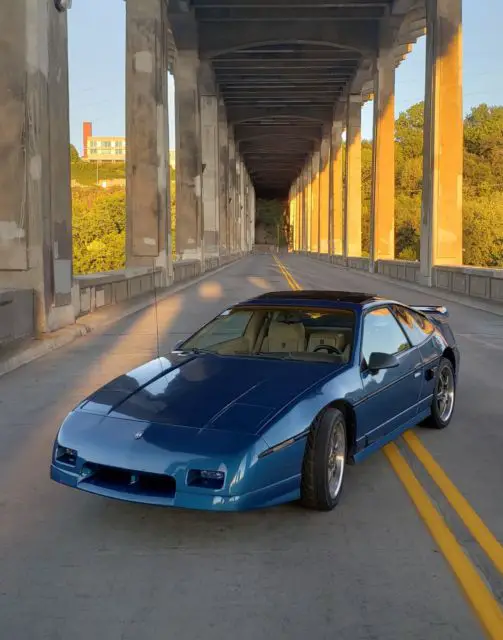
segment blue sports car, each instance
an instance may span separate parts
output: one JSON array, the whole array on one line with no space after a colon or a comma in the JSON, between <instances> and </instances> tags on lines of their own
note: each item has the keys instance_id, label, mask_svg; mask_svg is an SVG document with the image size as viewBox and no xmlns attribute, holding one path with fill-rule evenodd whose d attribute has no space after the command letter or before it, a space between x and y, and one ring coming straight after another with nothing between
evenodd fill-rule
<instances>
[{"instance_id":1,"label":"blue sports car","mask_svg":"<svg viewBox=\"0 0 503 640\"><path fill-rule=\"evenodd\" d=\"M54 444L50 478L62 484L96 494L131 501L177 507L228 511L265 507L299 499L307 507L319 510L333 510L341 495L347 463L357 462L419 422L439 429L447 426L452 419L460 356L443 307L414 307L362 293L305 290L268 293L230 307L181 344L168 356L158 358L108 383L75 408L64 421Z\"/></svg>"}]
</instances>

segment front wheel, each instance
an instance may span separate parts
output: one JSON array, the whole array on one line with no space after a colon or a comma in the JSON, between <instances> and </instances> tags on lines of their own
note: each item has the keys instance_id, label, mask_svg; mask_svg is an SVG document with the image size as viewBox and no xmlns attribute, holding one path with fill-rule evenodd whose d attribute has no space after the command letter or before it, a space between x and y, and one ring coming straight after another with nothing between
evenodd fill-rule
<instances>
[{"instance_id":1,"label":"front wheel","mask_svg":"<svg viewBox=\"0 0 503 640\"><path fill-rule=\"evenodd\" d=\"M440 429L447 427L451 421L454 410L456 389L455 380L455 376L453 366L449 359L445 358L441 358L435 377L435 388L431 408L431 415L424 421L423 425L429 427Z\"/></svg>"},{"instance_id":2,"label":"front wheel","mask_svg":"<svg viewBox=\"0 0 503 640\"><path fill-rule=\"evenodd\" d=\"M332 510L337 504L341 494L344 481L347 451L346 425L344 415L340 410L331 408L326 410L316 419L309 434L303 463L301 485L301 504L308 508L323 511Z\"/></svg>"}]
</instances>

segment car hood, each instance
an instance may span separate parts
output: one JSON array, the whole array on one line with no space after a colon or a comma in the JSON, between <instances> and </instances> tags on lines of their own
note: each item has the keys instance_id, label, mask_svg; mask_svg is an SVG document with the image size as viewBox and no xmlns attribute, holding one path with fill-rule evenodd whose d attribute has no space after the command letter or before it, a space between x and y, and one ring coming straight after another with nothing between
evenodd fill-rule
<instances>
[{"instance_id":1,"label":"car hood","mask_svg":"<svg viewBox=\"0 0 503 640\"><path fill-rule=\"evenodd\" d=\"M173 354L170 358L156 359L110 382L87 399L79 408L83 411L165 425L255 433L280 409L327 376L334 373L336 367L332 364L303 362L250 357L244 358L203 354L187 356Z\"/></svg>"}]
</instances>

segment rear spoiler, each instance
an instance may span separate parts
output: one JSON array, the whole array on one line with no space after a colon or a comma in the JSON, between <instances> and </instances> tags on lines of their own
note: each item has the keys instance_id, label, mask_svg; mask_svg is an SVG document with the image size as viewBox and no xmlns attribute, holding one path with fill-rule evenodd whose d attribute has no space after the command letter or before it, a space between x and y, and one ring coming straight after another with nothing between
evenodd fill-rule
<instances>
[{"instance_id":1,"label":"rear spoiler","mask_svg":"<svg viewBox=\"0 0 503 640\"><path fill-rule=\"evenodd\" d=\"M449 317L449 313L446 307L442 306L411 306L412 309L427 315L440 316L444 318Z\"/></svg>"}]
</instances>

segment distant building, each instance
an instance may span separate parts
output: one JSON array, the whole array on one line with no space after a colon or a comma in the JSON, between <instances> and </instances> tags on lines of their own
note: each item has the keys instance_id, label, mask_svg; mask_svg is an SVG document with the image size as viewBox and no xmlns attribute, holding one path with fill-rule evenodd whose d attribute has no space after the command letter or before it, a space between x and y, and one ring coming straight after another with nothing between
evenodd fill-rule
<instances>
[{"instance_id":1,"label":"distant building","mask_svg":"<svg viewBox=\"0 0 503 640\"><path fill-rule=\"evenodd\" d=\"M83 153L82 158L84 161L103 162L125 162L126 158L126 138L118 136L93 136L92 131L92 122L83 122ZM176 167L175 150L169 150L169 164L174 170Z\"/></svg>"},{"instance_id":2,"label":"distant building","mask_svg":"<svg viewBox=\"0 0 503 640\"><path fill-rule=\"evenodd\" d=\"M125 162L126 156L126 138L118 136L92 136L92 122L83 122L83 154L82 159L86 161L107 162Z\"/></svg>"}]
</instances>

